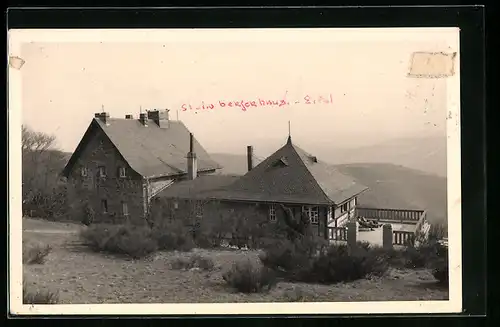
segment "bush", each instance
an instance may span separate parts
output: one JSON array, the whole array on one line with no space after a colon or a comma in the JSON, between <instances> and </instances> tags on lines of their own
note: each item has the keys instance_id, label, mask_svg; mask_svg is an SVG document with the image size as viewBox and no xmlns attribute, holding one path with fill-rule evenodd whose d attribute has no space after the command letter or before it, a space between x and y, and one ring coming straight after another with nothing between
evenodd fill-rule
<instances>
[{"instance_id":1,"label":"bush","mask_svg":"<svg viewBox=\"0 0 500 327\"><path fill-rule=\"evenodd\" d=\"M180 257L175 259L171 264L172 269L181 269L188 270L194 268L198 268L205 271L209 271L213 269L215 265L212 259L208 257L201 256L197 254L187 257Z\"/></svg>"},{"instance_id":2,"label":"bush","mask_svg":"<svg viewBox=\"0 0 500 327\"><path fill-rule=\"evenodd\" d=\"M403 251L403 255L405 259L405 268L432 268L435 262L443 258L447 258L447 248L438 242L434 240L430 240L423 244L418 247L408 247Z\"/></svg>"},{"instance_id":3,"label":"bush","mask_svg":"<svg viewBox=\"0 0 500 327\"><path fill-rule=\"evenodd\" d=\"M439 284L445 285L447 286L449 282L449 273L448 264L447 260L441 259L436 262L432 271L433 277L437 280Z\"/></svg>"},{"instance_id":4,"label":"bush","mask_svg":"<svg viewBox=\"0 0 500 327\"><path fill-rule=\"evenodd\" d=\"M321 253L314 261L311 268L311 273L308 277L313 281L325 284L330 284L342 282L348 282L374 276L382 276L388 269L388 264L386 260L386 256L380 251L373 251L373 249L363 244L350 248L347 245L342 244L338 245L333 245L329 247L326 253Z\"/></svg>"},{"instance_id":5,"label":"bush","mask_svg":"<svg viewBox=\"0 0 500 327\"><path fill-rule=\"evenodd\" d=\"M83 214L82 223L87 226L91 225L93 223L95 216L95 212L93 208L87 203L86 203L83 208Z\"/></svg>"},{"instance_id":6,"label":"bush","mask_svg":"<svg viewBox=\"0 0 500 327\"><path fill-rule=\"evenodd\" d=\"M23 264L44 264L47 256L49 255L53 248L49 245L34 244L30 244L23 242Z\"/></svg>"},{"instance_id":7,"label":"bush","mask_svg":"<svg viewBox=\"0 0 500 327\"><path fill-rule=\"evenodd\" d=\"M270 269L257 264L249 260L241 262L237 262L233 264L232 268L223 274L223 278L227 284L242 293L257 293L270 290L278 283L274 272Z\"/></svg>"},{"instance_id":8,"label":"bush","mask_svg":"<svg viewBox=\"0 0 500 327\"><path fill-rule=\"evenodd\" d=\"M153 237L157 242L159 250L163 250L170 251L174 250L185 251L189 251L195 247L194 241L187 229L187 228L183 226L181 222L169 222L157 226L153 228Z\"/></svg>"},{"instance_id":9,"label":"bush","mask_svg":"<svg viewBox=\"0 0 500 327\"><path fill-rule=\"evenodd\" d=\"M303 279L303 275L307 275L312 263L312 255L305 240L297 240L293 242L288 240L284 240L279 242L275 242L265 249L265 252L258 257L264 266L271 269L282 277L283 277L289 280L299 280Z\"/></svg>"},{"instance_id":10,"label":"bush","mask_svg":"<svg viewBox=\"0 0 500 327\"><path fill-rule=\"evenodd\" d=\"M23 304L56 304L59 299L59 295L60 294L48 291L37 290L33 292L29 290L26 283L23 283Z\"/></svg>"},{"instance_id":11,"label":"bush","mask_svg":"<svg viewBox=\"0 0 500 327\"><path fill-rule=\"evenodd\" d=\"M108 225L98 224L90 227L82 231L80 235L84 241L85 244L95 251L99 252L101 251L115 254L128 256L137 259L144 257L154 252L158 249L157 241L153 237L151 229L146 226L128 225Z\"/></svg>"}]
</instances>

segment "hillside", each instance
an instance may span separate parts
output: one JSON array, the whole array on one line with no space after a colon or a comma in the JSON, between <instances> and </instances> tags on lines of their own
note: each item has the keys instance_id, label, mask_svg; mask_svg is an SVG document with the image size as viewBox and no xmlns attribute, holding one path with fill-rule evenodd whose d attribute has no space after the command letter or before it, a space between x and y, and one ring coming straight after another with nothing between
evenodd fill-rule
<instances>
[{"instance_id":1,"label":"hillside","mask_svg":"<svg viewBox=\"0 0 500 327\"><path fill-rule=\"evenodd\" d=\"M397 165L385 163L367 163L365 164L346 164L336 165L342 173L352 176L356 181L371 188L360 196L360 204L364 206L417 209L425 208L428 212L428 217L432 222L445 221L447 208L446 202L447 196L446 187L446 178ZM245 174L247 165L246 157L242 155L222 154L211 154L212 158L224 167L221 173L226 174Z\"/></svg>"},{"instance_id":2,"label":"hillside","mask_svg":"<svg viewBox=\"0 0 500 327\"><path fill-rule=\"evenodd\" d=\"M391 163L441 176L446 177L446 137L429 136L418 139L406 138L393 140L368 146L346 149L336 149L332 151L321 151L318 153L325 153L322 159L335 164L368 163Z\"/></svg>"}]
</instances>

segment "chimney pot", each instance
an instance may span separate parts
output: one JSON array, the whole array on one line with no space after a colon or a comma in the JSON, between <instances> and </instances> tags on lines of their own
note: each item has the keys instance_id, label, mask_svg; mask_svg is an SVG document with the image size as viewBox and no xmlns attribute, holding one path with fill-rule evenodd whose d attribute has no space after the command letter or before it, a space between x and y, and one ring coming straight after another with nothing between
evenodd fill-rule
<instances>
[{"instance_id":1,"label":"chimney pot","mask_svg":"<svg viewBox=\"0 0 500 327\"><path fill-rule=\"evenodd\" d=\"M102 112L98 113L95 113L95 118L96 118L100 119L103 123L107 123L107 120L110 116L108 112Z\"/></svg>"},{"instance_id":2,"label":"chimney pot","mask_svg":"<svg viewBox=\"0 0 500 327\"><path fill-rule=\"evenodd\" d=\"M253 168L253 146L247 146L247 165L248 171L252 170Z\"/></svg>"},{"instance_id":3,"label":"chimney pot","mask_svg":"<svg viewBox=\"0 0 500 327\"><path fill-rule=\"evenodd\" d=\"M148 119L153 120L158 127L163 128L168 128L169 126L169 117L168 115L169 109L163 110L153 109L155 110L148 110L147 113Z\"/></svg>"},{"instance_id":4,"label":"chimney pot","mask_svg":"<svg viewBox=\"0 0 500 327\"><path fill-rule=\"evenodd\" d=\"M140 115L139 119L142 125L147 126L147 118L146 113L140 113Z\"/></svg>"}]
</instances>

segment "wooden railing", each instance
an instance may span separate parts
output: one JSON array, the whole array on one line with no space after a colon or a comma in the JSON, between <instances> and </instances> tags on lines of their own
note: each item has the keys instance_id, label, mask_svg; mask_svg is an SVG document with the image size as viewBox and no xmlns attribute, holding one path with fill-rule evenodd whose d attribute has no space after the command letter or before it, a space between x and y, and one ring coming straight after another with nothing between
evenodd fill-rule
<instances>
[{"instance_id":1,"label":"wooden railing","mask_svg":"<svg viewBox=\"0 0 500 327\"><path fill-rule=\"evenodd\" d=\"M347 228L345 227L328 227L328 240L345 241L347 241Z\"/></svg>"},{"instance_id":2,"label":"wooden railing","mask_svg":"<svg viewBox=\"0 0 500 327\"><path fill-rule=\"evenodd\" d=\"M393 231L393 244L396 245L412 245L414 241L415 237L415 233L406 231Z\"/></svg>"},{"instance_id":3,"label":"wooden railing","mask_svg":"<svg viewBox=\"0 0 500 327\"><path fill-rule=\"evenodd\" d=\"M424 210L398 209L382 209L376 208L356 207L356 216L360 217L364 217L368 219L375 219L379 221L412 223L416 224L420 221L423 215L426 215Z\"/></svg>"}]
</instances>

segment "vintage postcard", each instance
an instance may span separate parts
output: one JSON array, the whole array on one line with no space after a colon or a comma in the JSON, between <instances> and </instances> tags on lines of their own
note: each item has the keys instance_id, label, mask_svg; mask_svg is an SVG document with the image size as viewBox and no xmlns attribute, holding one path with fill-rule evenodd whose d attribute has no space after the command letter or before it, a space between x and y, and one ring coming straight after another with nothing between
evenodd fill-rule
<instances>
[{"instance_id":1,"label":"vintage postcard","mask_svg":"<svg viewBox=\"0 0 500 327\"><path fill-rule=\"evenodd\" d=\"M204 314L348 314L461 312L462 307L459 28L432 28L326 29L55 30L9 30L9 180L10 309L12 314Z\"/></svg>"}]
</instances>

